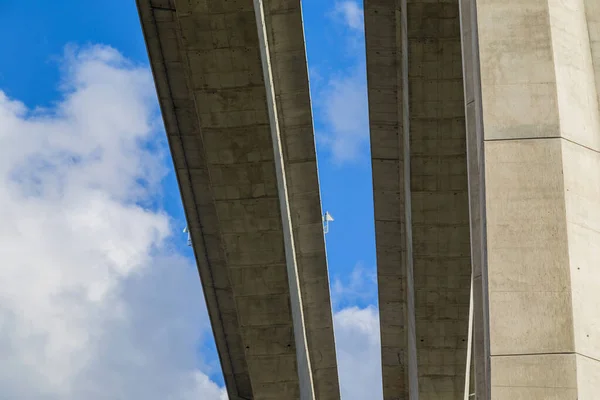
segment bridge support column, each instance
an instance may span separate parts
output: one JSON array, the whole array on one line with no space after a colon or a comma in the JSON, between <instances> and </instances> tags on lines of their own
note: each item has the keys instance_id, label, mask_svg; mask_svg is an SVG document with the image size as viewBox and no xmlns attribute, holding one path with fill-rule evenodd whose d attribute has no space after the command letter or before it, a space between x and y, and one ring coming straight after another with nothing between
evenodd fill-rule
<instances>
[{"instance_id":1,"label":"bridge support column","mask_svg":"<svg viewBox=\"0 0 600 400\"><path fill-rule=\"evenodd\" d=\"M461 14L465 84L472 250L475 290L475 357L477 400L540 399L595 399L600 389L600 242L600 119L598 109L600 7L595 0L556 1L552 0L461 0Z\"/></svg>"}]
</instances>

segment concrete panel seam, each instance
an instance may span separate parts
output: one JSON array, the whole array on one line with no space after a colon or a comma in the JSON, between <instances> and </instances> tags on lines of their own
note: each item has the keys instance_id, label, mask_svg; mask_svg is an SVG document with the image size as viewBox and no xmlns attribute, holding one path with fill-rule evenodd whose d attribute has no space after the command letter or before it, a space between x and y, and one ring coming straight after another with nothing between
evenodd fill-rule
<instances>
[{"instance_id":1,"label":"concrete panel seam","mask_svg":"<svg viewBox=\"0 0 600 400\"><path fill-rule=\"evenodd\" d=\"M177 10L174 8L165 7L157 6L151 6L152 11L153 10L157 10L168 11L174 12Z\"/></svg>"},{"instance_id":2,"label":"concrete panel seam","mask_svg":"<svg viewBox=\"0 0 600 400\"><path fill-rule=\"evenodd\" d=\"M589 147L585 145L565 137L561 137L555 136L557 137L529 137L521 138L517 137L513 138L504 138L502 139L498 138L490 139L486 139L485 142L502 142L519 141L542 140L550 140L554 139L559 140L563 140L577 146L593 152L600 155L600 151Z\"/></svg>"},{"instance_id":3,"label":"concrete panel seam","mask_svg":"<svg viewBox=\"0 0 600 400\"><path fill-rule=\"evenodd\" d=\"M600 362L600 359L598 359L575 351L573 352L555 352L533 353L524 353L506 354L502 354L492 355L493 358L501 358L516 357L539 356L562 355L577 355L589 359L593 361Z\"/></svg>"}]
</instances>

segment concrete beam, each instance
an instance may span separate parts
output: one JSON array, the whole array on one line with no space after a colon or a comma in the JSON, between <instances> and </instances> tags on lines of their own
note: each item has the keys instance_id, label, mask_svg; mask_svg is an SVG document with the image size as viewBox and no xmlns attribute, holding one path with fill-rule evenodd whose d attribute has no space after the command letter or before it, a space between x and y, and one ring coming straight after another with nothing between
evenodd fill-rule
<instances>
[{"instance_id":1,"label":"concrete beam","mask_svg":"<svg viewBox=\"0 0 600 400\"><path fill-rule=\"evenodd\" d=\"M339 392L320 203L300 7L299 2L263 1L263 27L258 26L253 1L201 1L137 0L183 201L229 395L233 399L295 399L315 397L321 399L339 399ZM301 369L313 380L298 377Z\"/></svg>"},{"instance_id":2,"label":"concrete beam","mask_svg":"<svg viewBox=\"0 0 600 400\"><path fill-rule=\"evenodd\" d=\"M313 378L315 397L320 400L339 399L340 394L333 330L333 324L322 220L322 215L312 114L308 80L308 73L301 6L300 0L285 1L277 0L263 0L264 20L269 49L269 54L282 149L285 166L288 198L295 245L296 260L300 285L307 343Z\"/></svg>"},{"instance_id":3,"label":"concrete beam","mask_svg":"<svg viewBox=\"0 0 600 400\"><path fill-rule=\"evenodd\" d=\"M458 0L441 2L365 0L365 19L370 119L381 327L384 399L463 399L467 342L471 269L468 190L459 9Z\"/></svg>"},{"instance_id":4,"label":"concrete beam","mask_svg":"<svg viewBox=\"0 0 600 400\"><path fill-rule=\"evenodd\" d=\"M267 32L264 5L262 0L254 0L254 8L257 22L259 42L267 100L267 105L269 116L279 199L282 221L287 271L290 293L290 303L292 315L296 348L300 394L301 400L315 400L315 395L312 370L307 341L301 290L300 286L293 228L292 223L286 176L286 165L283 154L278 108L275 92L269 40Z\"/></svg>"}]
</instances>

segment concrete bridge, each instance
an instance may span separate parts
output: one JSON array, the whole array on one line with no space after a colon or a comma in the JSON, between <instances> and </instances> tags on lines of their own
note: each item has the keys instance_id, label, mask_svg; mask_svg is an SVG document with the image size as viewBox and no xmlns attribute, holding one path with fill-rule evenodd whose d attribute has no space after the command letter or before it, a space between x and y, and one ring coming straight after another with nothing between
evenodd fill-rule
<instances>
[{"instance_id":1,"label":"concrete bridge","mask_svg":"<svg viewBox=\"0 0 600 400\"><path fill-rule=\"evenodd\" d=\"M370 123L380 308L384 400L435 400L473 399L595 399L600 388L600 175L600 3L595 0L364 0ZM138 6L203 287L230 399L339 399L339 392L310 103L300 0L138 0Z\"/></svg>"}]
</instances>

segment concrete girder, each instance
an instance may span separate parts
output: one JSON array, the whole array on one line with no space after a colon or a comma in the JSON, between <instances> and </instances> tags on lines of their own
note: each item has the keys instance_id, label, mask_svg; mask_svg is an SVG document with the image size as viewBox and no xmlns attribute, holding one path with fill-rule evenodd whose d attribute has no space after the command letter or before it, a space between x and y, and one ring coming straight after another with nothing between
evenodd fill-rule
<instances>
[{"instance_id":1,"label":"concrete girder","mask_svg":"<svg viewBox=\"0 0 600 400\"><path fill-rule=\"evenodd\" d=\"M321 211L300 1L250 1L137 0L163 116L228 393L231 399L339 399L339 392L327 269L321 218ZM260 13L255 13L255 4L261 5Z\"/></svg>"},{"instance_id":2,"label":"concrete girder","mask_svg":"<svg viewBox=\"0 0 600 400\"><path fill-rule=\"evenodd\" d=\"M459 9L458 1L399 0L395 1L365 0L365 23L377 253L384 395L385 400L410 399L463 399L467 342L471 270L467 171Z\"/></svg>"}]
</instances>

